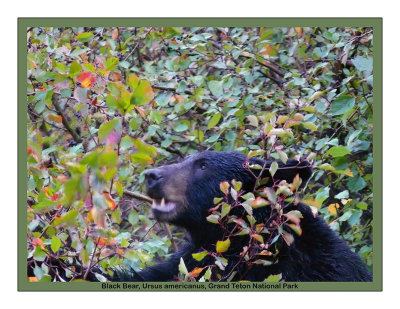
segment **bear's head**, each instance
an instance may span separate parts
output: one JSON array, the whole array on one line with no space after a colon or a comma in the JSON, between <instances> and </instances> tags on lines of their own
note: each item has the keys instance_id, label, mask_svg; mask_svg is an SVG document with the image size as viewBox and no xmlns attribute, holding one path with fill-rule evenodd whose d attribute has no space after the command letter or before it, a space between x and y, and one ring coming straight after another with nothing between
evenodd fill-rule
<instances>
[{"instance_id":1,"label":"bear's head","mask_svg":"<svg viewBox=\"0 0 400 309\"><path fill-rule=\"evenodd\" d=\"M203 227L209 213L209 209L215 206L213 202L213 198L224 196L219 187L221 182L234 180L242 182L242 189L246 192L253 191L257 175L261 171L249 169L249 165L264 165L265 161L255 158L248 160L245 155L234 152L218 152L206 151L188 157L180 163L163 166L149 170L145 173L147 193L153 200L152 212L158 221L168 222L185 227L189 230ZM308 162L301 162L290 160L285 164L279 162L279 168L274 176L273 181L285 180L290 183L298 173L304 184L312 174ZM271 163L266 162L265 167L265 173L264 177L268 177L268 170Z\"/></svg>"}]
</instances>

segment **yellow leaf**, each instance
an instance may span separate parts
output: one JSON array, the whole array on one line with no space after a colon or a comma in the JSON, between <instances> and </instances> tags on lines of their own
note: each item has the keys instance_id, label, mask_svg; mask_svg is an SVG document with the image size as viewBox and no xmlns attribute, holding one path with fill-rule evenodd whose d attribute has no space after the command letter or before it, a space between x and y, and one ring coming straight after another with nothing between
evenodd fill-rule
<instances>
[{"instance_id":1,"label":"yellow leaf","mask_svg":"<svg viewBox=\"0 0 400 309\"><path fill-rule=\"evenodd\" d=\"M350 177L354 177L354 176L350 169L348 168L345 170L345 174Z\"/></svg>"},{"instance_id":2,"label":"yellow leaf","mask_svg":"<svg viewBox=\"0 0 400 309\"><path fill-rule=\"evenodd\" d=\"M337 203L332 203L334 204L330 204L328 207L329 214L330 213L335 215L337 214L337 210L335 210L339 208L339 204Z\"/></svg>"},{"instance_id":3,"label":"yellow leaf","mask_svg":"<svg viewBox=\"0 0 400 309\"><path fill-rule=\"evenodd\" d=\"M225 252L229 249L230 245L230 239L228 238L224 241L217 241L216 246L216 251L217 253L221 253Z\"/></svg>"}]
</instances>

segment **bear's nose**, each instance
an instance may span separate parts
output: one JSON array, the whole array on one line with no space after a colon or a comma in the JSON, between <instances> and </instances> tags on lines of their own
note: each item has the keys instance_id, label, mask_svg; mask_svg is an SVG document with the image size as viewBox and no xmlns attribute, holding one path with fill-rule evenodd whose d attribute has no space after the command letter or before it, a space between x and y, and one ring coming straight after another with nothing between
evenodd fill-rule
<instances>
[{"instance_id":1,"label":"bear's nose","mask_svg":"<svg viewBox=\"0 0 400 309\"><path fill-rule=\"evenodd\" d=\"M145 172L145 174L146 186L148 190L155 187L159 182L160 179L162 179L162 175L160 170L158 169L152 169Z\"/></svg>"}]
</instances>

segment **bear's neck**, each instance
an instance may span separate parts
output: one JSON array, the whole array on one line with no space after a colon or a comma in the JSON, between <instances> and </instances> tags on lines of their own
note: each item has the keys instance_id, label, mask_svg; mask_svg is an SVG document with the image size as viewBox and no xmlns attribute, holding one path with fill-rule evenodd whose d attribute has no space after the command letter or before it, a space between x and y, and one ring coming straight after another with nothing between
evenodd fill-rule
<instances>
[{"instance_id":1,"label":"bear's neck","mask_svg":"<svg viewBox=\"0 0 400 309\"><path fill-rule=\"evenodd\" d=\"M196 248L203 248L207 250L215 250L215 245L218 240L223 240L224 236L224 232L219 225L210 223L208 222L204 222L201 228L186 228L188 232L192 242Z\"/></svg>"}]
</instances>

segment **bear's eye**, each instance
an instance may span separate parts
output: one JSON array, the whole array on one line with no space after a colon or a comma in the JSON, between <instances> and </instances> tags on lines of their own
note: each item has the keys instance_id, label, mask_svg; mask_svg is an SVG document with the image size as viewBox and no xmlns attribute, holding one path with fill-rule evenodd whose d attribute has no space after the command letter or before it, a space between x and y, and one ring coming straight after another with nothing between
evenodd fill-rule
<instances>
[{"instance_id":1,"label":"bear's eye","mask_svg":"<svg viewBox=\"0 0 400 309\"><path fill-rule=\"evenodd\" d=\"M205 170L208 166L209 165L205 162L202 162L200 165L201 170Z\"/></svg>"}]
</instances>

